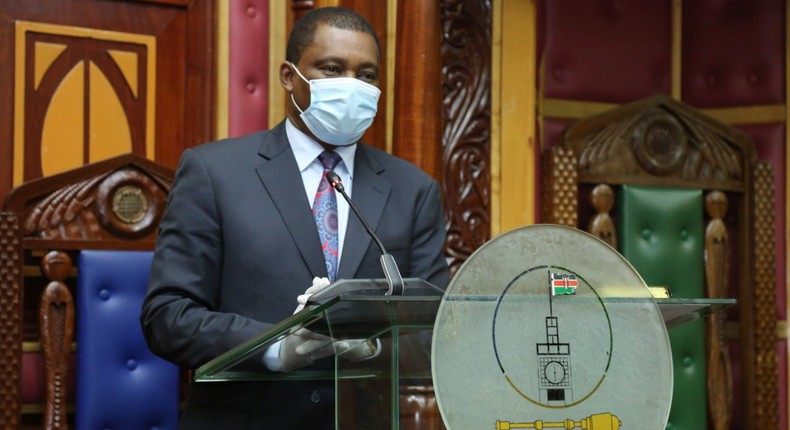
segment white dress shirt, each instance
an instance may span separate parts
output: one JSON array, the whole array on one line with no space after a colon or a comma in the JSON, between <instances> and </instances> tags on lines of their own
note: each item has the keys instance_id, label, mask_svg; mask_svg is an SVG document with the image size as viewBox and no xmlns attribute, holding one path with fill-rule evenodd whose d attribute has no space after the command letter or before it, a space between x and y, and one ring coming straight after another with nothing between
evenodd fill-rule
<instances>
[{"instance_id":1,"label":"white dress shirt","mask_svg":"<svg viewBox=\"0 0 790 430\"><path fill-rule=\"evenodd\" d=\"M325 149L317 142L295 127L290 121L286 120L286 134L301 174L308 204L312 208L318 187L323 174L323 165L318 157ZM357 144L347 146L337 147L333 150L342 158L334 170L340 177L343 182L346 193L351 197L353 184L354 158ZM338 268L340 264L349 212L349 205L341 195L337 195L338 221ZM279 357L280 340L267 348L263 358L264 363L269 370L277 371L281 369ZM305 289L311 287L307 285Z\"/></svg>"},{"instance_id":2,"label":"white dress shirt","mask_svg":"<svg viewBox=\"0 0 790 430\"><path fill-rule=\"evenodd\" d=\"M312 208L316 194L324 169L322 164L318 157L325 149L317 142L296 128L288 119L286 125L286 133L300 171L309 205ZM334 151L342 158L334 170L340 177L342 181L347 195L352 196L354 164L354 158L357 144L346 146L336 147ZM345 234L349 213L349 205L342 196L337 193L338 223L338 268L341 260Z\"/></svg>"}]
</instances>

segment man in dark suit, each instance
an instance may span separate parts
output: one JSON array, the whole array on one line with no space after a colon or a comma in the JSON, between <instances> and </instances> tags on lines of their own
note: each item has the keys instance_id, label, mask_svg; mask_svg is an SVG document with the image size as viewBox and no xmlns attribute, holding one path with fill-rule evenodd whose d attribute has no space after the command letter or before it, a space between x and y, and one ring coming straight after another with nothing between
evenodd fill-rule
<instances>
[{"instance_id":1,"label":"man in dark suit","mask_svg":"<svg viewBox=\"0 0 790 430\"><path fill-rule=\"evenodd\" d=\"M354 202L398 263L404 277L420 277L444 289L450 278L443 253L444 231L440 192L437 183L411 164L357 141L375 115L378 92L381 51L374 31L362 17L344 8L314 9L297 22L288 42L287 57L280 70L281 84L290 95L286 120L269 131L207 144L184 151L160 229L148 292L141 315L142 328L152 351L179 365L193 369L268 329L293 313L298 297L320 277L339 279L384 277L379 262L380 252L341 198L336 201L338 217L329 219L335 243L326 239L319 220L316 192L327 168L321 163L328 151ZM181 429L260 429L333 428L334 397L331 384L312 382L238 382L192 384L182 416ZM266 352L274 361L261 366L260 371L279 371L295 367L287 362L295 352L281 345Z\"/></svg>"}]
</instances>

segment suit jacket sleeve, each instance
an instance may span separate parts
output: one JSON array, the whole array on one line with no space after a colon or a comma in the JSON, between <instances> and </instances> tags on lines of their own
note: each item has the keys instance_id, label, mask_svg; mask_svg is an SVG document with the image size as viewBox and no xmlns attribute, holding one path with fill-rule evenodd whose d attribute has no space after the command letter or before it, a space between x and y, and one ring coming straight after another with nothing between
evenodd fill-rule
<instances>
[{"instance_id":1,"label":"suit jacket sleeve","mask_svg":"<svg viewBox=\"0 0 790 430\"><path fill-rule=\"evenodd\" d=\"M241 343L265 331L271 325L232 313L218 312L223 252L220 214L217 208L215 193L210 175L198 151L187 150L182 157L169 198L166 213L161 223L147 294L142 308L141 323L145 337L152 351L166 359L179 365L192 368L199 366Z\"/></svg>"}]
</instances>

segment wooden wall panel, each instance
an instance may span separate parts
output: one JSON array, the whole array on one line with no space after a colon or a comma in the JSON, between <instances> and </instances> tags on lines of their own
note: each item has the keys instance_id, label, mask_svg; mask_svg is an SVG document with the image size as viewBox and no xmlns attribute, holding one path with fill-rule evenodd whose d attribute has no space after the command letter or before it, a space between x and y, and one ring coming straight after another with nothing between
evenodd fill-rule
<instances>
[{"instance_id":1,"label":"wooden wall panel","mask_svg":"<svg viewBox=\"0 0 790 430\"><path fill-rule=\"evenodd\" d=\"M16 21L16 82L14 122L15 185L37 178L54 174L100 160L105 154L114 155L131 152L143 155L150 149L153 156L154 143L153 128L147 124L153 119L155 86L147 78L149 70L155 71L155 40L151 38L140 38L135 35L112 32L104 39L97 38L94 32L67 26Z\"/></svg>"},{"instance_id":2,"label":"wooden wall panel","mask_svg":"<svg viewBox=\"0 0 790 430\"><path fill-rule=\"evenodd\" d=\"M0 86L15 89L0 94L0 201L14 185L111 156L134 152L175 168L183 149L212 139L214 124L214 3L208 0L166 1L33 0L29 1L0 0L0 38L10 42L0 45Z\"/></svg>"},{"instance_id":3,"label":"wooden wall panel","mask_svg":"<svg viewBox=\"0 0 790 430\"><path fill-rule=\"evenodd\" d=\"M393 153L398 156L415 164L439 181L443 183L443 173L441 163L443 123L441 104L442 92L442 62L441 51L442 33L439 2L425 2L418 0L408 0L399 3L398 8L395 75L395 97L393 125Z\"/></svg>"}]
</instances>

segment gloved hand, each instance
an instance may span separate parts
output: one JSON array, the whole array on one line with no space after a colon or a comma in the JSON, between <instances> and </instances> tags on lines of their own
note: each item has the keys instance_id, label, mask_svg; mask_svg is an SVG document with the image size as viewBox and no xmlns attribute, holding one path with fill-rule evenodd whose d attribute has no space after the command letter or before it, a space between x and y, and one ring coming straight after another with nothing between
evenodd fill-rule
<instances>
[{"instance_id":1,"label":"gloved hand","mask_svg":"<svg viewBox=\"0 0 790 430\"><path fill-rule=\"evenodd\" d=\"M294 314L302 310L305 306L309 298L314 294L320 291L324 288L330 285L330 281L325 277L322 278L314 277L312 284L303 294L298 296L297 299L298 305L295 310Z\"/></svg>"},{"instance_id":2,"label":"gloved hand","mask_svg":"<svg viewBox=\"0 0 790 430\"><path fill-rule=\"evenodd\" d=\"M305 328L301 328L294 331L281 341L279 353L280 369L284 371L289 371L304 367L310 364L315 360L335 354L335 348L347 349L349 345L334 340L327 336L315 333ZM315 277L311 286L302 294L297 297L298 304L293 314L302 310L305 306L309 297L330 284L329 279Z\"/></svg>"},{"instance_id":3,"label":"gloved hand","mask_svg":"<svg viewBox=\"0 0 790 430\"><path fill-rule=\"evenodd\" d=\"M333 355L337 355L351 361L356 361L366 359L375 355L377 348L373 342L364 339L336 340L330 337L313 332L305 328L301 328L294 331L281 341L279 353L280 371L290 371L307 366L318 359ZM305 306L310 296L330 285L328 278L313 278L313 284L301 295L297 297L298 304L294 313L301 311Z\"/></svg>"},{"instance_id":4,"label":"gloved hand","mask_svg":"<svg viewBox=\"0 0 790 430\"><path fill-rule=\"evenodd\" d=\"M294 331L281 341L279 355L281 371L289 371L301 368L309 365L314 361L325 357L334 355L338 351L344 351L348 349L348 344L344 341L337 341L327 336L315 333L307 329L302 328Z\"/></svg>"},{"instance_id":5,"label":"gloved hand","mask_svg":"<svg viewBox=\"0 0 790 430\"><path fill-rule=\"evenodd\" d=\"M349 339L344 341L347 344L346 349L339 353L338 356L349 361L359 361L371 358L377 355L379 340L353 339Z\"/></svg>"}]
</instances>

